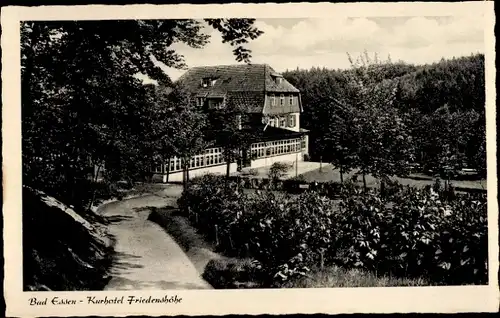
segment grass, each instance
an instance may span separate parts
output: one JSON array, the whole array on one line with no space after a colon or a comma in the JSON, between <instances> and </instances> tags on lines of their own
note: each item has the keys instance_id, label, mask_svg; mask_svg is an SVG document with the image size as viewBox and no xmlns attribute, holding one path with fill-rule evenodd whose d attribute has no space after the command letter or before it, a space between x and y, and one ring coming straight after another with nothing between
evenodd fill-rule
<instances>
[{"instance_id":1,"label":"grass","mask_svg":"<svg viewBox=\"0 0 500 318\"><path fill-rule=\"evenodd\" d=\"M211 285L217 289L221 289L257 287L256 280L251 273L250 260L228 257L219 254L215 252L215 246L206 241L202 235L190 224L187 218L179 214L178 210L173 207L164 207L166 208L154 209L149 216L149 220L158 224L168 233L173 237L186 254L202 277Z\"/></svg>"},{"instance_id":2,"label":"grass","mask_svg":"<svg viewBox=\"0 0 500 318\"><path fill-rule=\"evenodd\" d=\"M321 270L317 269L313 269L310 274L306 277L301 278L284 283L282 287L289 288L328 288L351 287L380 287L413 286L431 286L425 279L417 279L399 278L388 276L378 276L374 273L357 269L351 269L347 270L336 266L332 266Z\"/></svg>"},{"instance_id":3,"label":"grass","mask_svg":"<svg viewBox=\"0 0 500 318\"><path fill-rule=\"evenodd\" d=\"M329 181L340 182L340 174L338 169L333 169L330 164L324 164L321 170L319 169L303 173L302 175L307 182L331 182ZM421 187L434 184L434 177L417 174L406 178L394 177L391 179L396 180L403 185L407 185ZM456 187L479 189L486 189L486 180L482 179L483 180L451 180L452 185ZM366 175L367 187L378 187L379 185L378 180L370 175ZM344 174L344 181L350 178L356 173L353 171L348 174ZM358 176L358 183L362 186L362 176Z\"/></svg>"},{"instance_id":4,"label":"grass","mask_svg":"<svg viewBox=\"0 0 500 318\"><path fill-rule=\"evenodd\" d=\"M215 289L230 289L253 288L259 288L261 285L257 272L252 269L251 259L223 258L221 259L215 259L210 261L207 265L203 274L203 278L212 285Z\"/></svg>"},{"instance_id":5,"label":"grass","mask_svg":"<svg viewBox=\"0 0 500 318\"><path fill-rule=\"evenodd\" d=\"M215 247L203 238L184 216L180 215L174 207L167 207L153 210L149 219L163 227L179 244L200 274L212 286L217 289L227 289L258 288L262 287L262 281L257 272L253 270L251 259L228 257L214 252ZM373 273L357 269L346 270L332 265L323 270L313 269L307 277L299 278L285 283L279 287L290 288L310 288L359 287L380 287L403 286L430 286L428 282L423 279L409 279L386 276L378 276Z\"/></svg>"},{"instance_id":6,"label":"grass","mask_svg":"<svg viewBox=\"0 0 500 318\"><path fill-rule=\"evenodd\" d=\"M207 265L211 260L216 260L225 258L225 257L214 252L215 251L215 247L206 241L200 233L190 224L188 219L181 215L175 207L164 207L166 208L153 209L148 219L158 224L170 235L171 235L183 250L200 274L200 275L204 272Z\"/></svg>"}]
</instances>

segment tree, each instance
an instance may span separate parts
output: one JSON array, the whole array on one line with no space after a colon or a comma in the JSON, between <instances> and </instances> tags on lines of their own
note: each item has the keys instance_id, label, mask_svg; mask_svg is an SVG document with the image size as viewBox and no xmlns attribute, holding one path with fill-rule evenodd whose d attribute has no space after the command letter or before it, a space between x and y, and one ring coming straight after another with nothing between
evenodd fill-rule
<instances>
[{"instance_id":1,"label":"tree","mask_svg":"<svg viewBox=\"0 0 500 318\"><path fill-rule=\"evenodd\" d=\"M242 114L241 110L233 108L230 100L228 100L226 104L228 107L221 111L216 111L211 114L211 123L212 127L211 134L216 139L218 144L222 146L222 152L226 165L226 178L228 181L230 174L230 167L231 163L238 162L243 160L243 152L249 148L252 141L252 136L247 132L242 129Z\"/></svg>"},{"instance_id":2,"label":"tree","mask_svg":"<svg viewBox=\"0 0 500 318\"><path fill-rule=\"evenodd\" d=\"M236 60L248 62L252 55L243 45L263 33L253 26L253 19L209 19L204 22L192 20L140 20L23 22L21 26L21 51L23 159L23 182L57 196L70 204L76 200L76 195L85 196L82 186L88 183L89 167L103 167L106 162L106 176L111 179L139 175L150 165L154 142L145 138L157 138L156 133L147 129L156 129L158 122L166 119L149 110L158 108L147 95L147 89L135 76L141 72L165 86L171 85L171 81L154 62L158 61L168 66L182 68L186 66L183 56L169 48L178 41L196 48L202 48L210 38L202 31L208 26L221 32L224 41L234 48Z\"/></svg>"},{"instance_id":3,"label":"tree","mask_svg":"<svg viewBox=\"0 0 500 318\"><path fill-rule=\"evenodd\" d=\"M207 116L200 109L196 108L190 97L189 93L185 91L181 85L176 85L175 89L169 94L169 101L171 105L172 118L171 119L171 130L174 132L169 136L172 140L171 145L172 145L173 153L176 157L180 158L183 170L183 182L185 188L189 181L189 165L193 157L201 152L212 144L206 140L205 132L208 125Z\"/></svg>"},{"instance_id":4,"label":"tree","mask_svg":"<svg viewBox=\"0 0 500 318\"><path fill-rule=\"evenodd\" d=\"M291 165L286 163L280 162L276 162L271 165L271 166L268 173L270 179L274 182L278 181L280 178L284 177L291 167Z\"/></svg>"},{"instance_id":5,"label":"tree","mask_svg":"<svg viewBox=\"0 0 500 318\"><path fill-rule=\"evenodd\" d=\"M478 121L468 121L471 126L464 126L469 144L466 148L467 163L473 167L485 167L485 146L480 147L485 141L484 103L485 99L484 74L484 55L480 54L445 60L427 65L412 65L399 62L383 61L365 54L357 59L350 58L355 67L347 70L336 70L316 67L306 70L299 69L285 72L284 77L301 91L304 112L301 116L301 126L310 129L310 152L313 160L320 160L320 156L340 167L338 161L343 158L337 153L348 150L340 145L345 128L341 125L344 115L332 100L333 98L349 106L359 93L356 78L360 77L368 87L384 86L395 90L394 96L390 99L393 107L397 108L399 115L412 139L417 162L423 165L433 156L436 150L425 145L435 142L435 135L430 134L428 121L432 118L434 112L446 104L452 114L460 111L465 123L469 117L476 118L475 113L467 114L471 110L480 115ZM354 140L348 140L346 146L353 145ZM477 163L473 163L475 155L478 159ZM356 111L358 102L354 103Z\"/></svg>"},{"instance_id":6,"label":"tree","mask_svg":"<svg viewBox=\"0 0 500 318\"><path fill-rule=\"evenodd\" d=\"M409 165L413 158L413 142L401 113L393 106L397 90L397 82L390 80L377 81L371 74L377 70L379 62L375 59L373 63L366 53L355 62L349 57L353 67L349 77L349 82L352 87L352 95L346 99L354 113L352 122L353 138L352 142L356 145L355 160L363 179L363 183L366 191L366 174L370 174L384 182L388 177L395 175L406 175L409 171Z\"/></svg>"},{"instance_id":7,"label":"tree","mask_svg":"<svg viewBox=\"0 0 500 318\"><path fill-rule=\"evenodd\" d=\"M344 180L344 173L348 173L354 168L357 161L356 153L357 147L355 140L354 122L355 110L333 98L331 103L329 104L327 109L331 112L329 115L324 117L328 122L327 127L322 139L324 146L331 153L330 160L334 167L339 169L340 177L342 184Z\"/></svg>"}]
</instances>

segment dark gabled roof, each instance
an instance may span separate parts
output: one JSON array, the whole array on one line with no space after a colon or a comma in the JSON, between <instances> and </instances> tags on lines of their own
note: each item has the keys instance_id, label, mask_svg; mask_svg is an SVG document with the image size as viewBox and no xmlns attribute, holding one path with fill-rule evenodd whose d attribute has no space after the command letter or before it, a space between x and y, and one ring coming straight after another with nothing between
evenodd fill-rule
<instances>
[{"instance_id":1,"label":"dark gabled roof","mask_svg":"<svg viewBox=\"0 0 500 318\"><path fill-rule=\"evenodd\" d=\"M265 96L264 92L256 92L250 91L246 92L242 92L236 91L238 92L230 92L227 103L230 109L236 109L244 111L248 113L258 113L262 112L263 106L265 102Z\"/></svg>"},{"instance_id":2,"label":"dark gabled roof","mask_svg":"<svg viewBox=\"0 0 500 318\"><path fill-rule=\"evenodd\" d=\"M236 65L208 66L194 67L190 69L178 79L178 83L185 87L186 90L198 97L218 97L226 96L235 105L242 108L243 111L251 113L262 112L265 102L265 92L286 93L299 93L299 90L292 85L284 78L279 83L274 80L276 76L281 76L277 73L267 64L240 64ZM209 78L216 81L213 86L201 87L201 80L205 78Z\"/></svg>"}]
</instances>

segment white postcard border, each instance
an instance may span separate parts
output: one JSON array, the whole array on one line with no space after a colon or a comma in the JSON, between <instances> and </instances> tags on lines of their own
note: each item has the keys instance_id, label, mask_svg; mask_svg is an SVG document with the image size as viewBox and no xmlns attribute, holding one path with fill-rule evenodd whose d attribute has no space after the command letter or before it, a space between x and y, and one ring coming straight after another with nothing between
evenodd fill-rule
<instances>
[{"instance_id":1,"label":"white postcard border","mask_svg":"<svg viewBox=\"0 0 500 318\"><path fill-rule=\"evenodd\" d=\"M499 309L498 274L498 218L496 164L495 82L494 15L493 2L443 3L363 3L339 4L323 3L313 4L307 3L285 4L173 5L82 6L6 7L2 9L2 83L4 198L3 214L4 218L5 298L8 316L59 316L110 315L117 316L140 315L180 315L267 314L305 313L381 313L404 312L495 312ZM489 286L361 288L263 290L199 290L147 292L143 291L111 292L22 292L21 186L20 55L20 37L19 22L23 20L84 20L147 18L172 18L241 17L270 18L364 16L425 16L466 15L479 12L485 15L485 43L486 91L488 194L490 202L488 206L489 238ZM157 297L176 295L183 300L178 304L144 305L87 305L87 296L110 297L130 296ZM82 300L77 306L29 306L28 298L35 296L48 297L50 302L54 297Z\"/></svg>"}]
</instances>

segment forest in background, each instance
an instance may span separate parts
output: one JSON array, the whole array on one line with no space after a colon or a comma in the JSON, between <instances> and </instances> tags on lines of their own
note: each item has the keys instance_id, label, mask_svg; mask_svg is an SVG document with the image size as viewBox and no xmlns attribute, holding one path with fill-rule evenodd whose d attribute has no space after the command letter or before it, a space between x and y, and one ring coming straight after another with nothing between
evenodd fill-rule
<instances>
[{"instance_id":1,"label":"forest in background","mask_svg":"<svg viewBox=\"0 0 500 318\"><path fill-rule=\"evenodd\" d=\"M209 127L205 113L191 106L185 93L179 88L168 94L165 88L174 84L153 62L151 56L169 66L186 68L184 57L173 50L164 50L179 41L196 48L202 48L209 39L202 31L208 27L220 32L235 56L236 61L250 63L251 53L243 46L263 33L254 27L252 19L207 19L205 26L194 20L146 21L102 21L24 22L21 26L22 134L23 184L44 191L71 205L88 208L101 191L102 183L95 182L98 174L93 168L102 169L105 163L105 186L124 180L130 181L147 180L151 167L173 156L180 157L186 163L208 145L205 139ZM484 109L484 55L476 55L448 60L431 65L419 66L383 61L365 54L355 60L348 56L354 67L344 71L318 68L285 72L284 76L301 91L304 108L300 126L310 129L312 159L331 162L345 172L355 169L378 178L407 174L413 162L432 169L438 166L455 166L478 168L484 175L486 168L486 151ZM226 112L223 121L224 156L227 162L236 160L242 139L231 120L234 115ZM136 76L140 72L159 82L160 86L144 85Z\"/></svg>"},{"instance_id":2,"label":"forest in background","mask_svg":"<svg viewBox=\"0 0 500 318\"><path fill-rule=\"evenodd\" d=\"M379 162L379 167L372 167L366 170L379 170L381 164L394 164L403 159L411 164L418 164L426 170L446 166L456 168L474 168L484 175L486 171L485 100L484 55L480 54L457 58L447 59L428 65L413 65L402 62L382 61L365 53L355 60L348 56L354 67L346 70L335 70L320 68L289 70L284 73L284 77L301 91L304 112L301 117L301 126L310 130L310 146L311 160L332 162L338 167L348 170L354 166L360 166L364 159L373 161L375 153L384 151L376 145L381 144L385 150L401 154L401 143L393 143L392 136L407 141L403 148L407 150L407 158L385 158ZM386 131L380 119L391 112L401 125L390 125L391 131ZM370 107L360 106L359 96L368 86L370 91L363 93ZM362 117L370 124L356 127ZM378 140L373 133L368 137L370 130L383 137ZM382 112L366 110L376 108ZM384 131L390 133L383 138Z\"/></svg>"}]
</instances>

